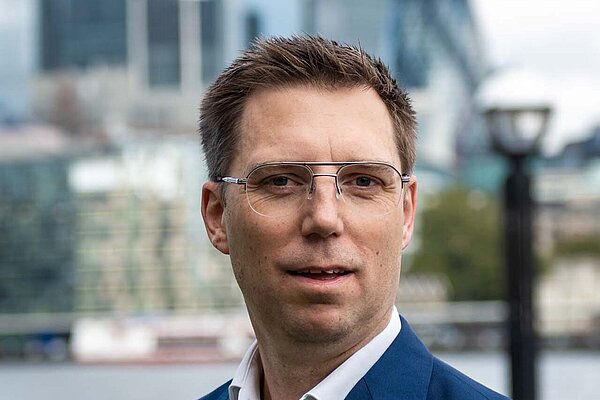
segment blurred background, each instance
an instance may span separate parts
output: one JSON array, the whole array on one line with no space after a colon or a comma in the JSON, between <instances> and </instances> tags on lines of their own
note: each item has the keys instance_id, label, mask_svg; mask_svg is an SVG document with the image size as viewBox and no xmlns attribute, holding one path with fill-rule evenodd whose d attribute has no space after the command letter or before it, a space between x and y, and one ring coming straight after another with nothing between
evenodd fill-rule
<instances>
[{"instance_id":1,"label":"blurred background","mask_svg":"<svg viewBox=\"0 0 600 400\"><path fill-rule=\"evenodd\" d=\"M228 259L215 251L207 240L200 215L200 191L206 172L197 134L198 106L204 90L227 64L257 36L313 33L360 46L385 60L400 83L409 90L419 116L418 175L420 204L416 236L406 253L397 306L437 355L496 390L509 393L505 319L501 187L508 166L492 150L480 111L480 92L487 82L500 74L512 76L511 93L544 92L554 111L541 156L530 160L534 182L533 195L537 206L534 229L537 276L535 282L536 324L543 346L539 368L541 399L597 399L600 367L600 37L600 3L593 1L403 0L0 0L0 398L195 399L230 378L253 335Z\"/></svg>"}]
</instances>

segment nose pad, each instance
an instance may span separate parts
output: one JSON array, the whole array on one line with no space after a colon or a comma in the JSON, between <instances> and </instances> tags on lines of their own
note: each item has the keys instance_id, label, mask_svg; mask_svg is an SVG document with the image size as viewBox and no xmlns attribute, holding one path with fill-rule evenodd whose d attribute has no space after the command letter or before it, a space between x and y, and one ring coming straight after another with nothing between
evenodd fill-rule
<instances>
[{"instance_id":1,"label":"nose pad","mask_svg":"<svg viewBox=\"0 0 600 400\"><path fill-rule=\"evenodd\" d=\"M315 174L312 181L308 194L308 199L311 200L316 189L316 177L330 177L334 178L334 181L336 193L336 199L338 200L343 199L341 188L340 188L338 183L337 176L334 174Z\"/></svg>"}]
</instances>

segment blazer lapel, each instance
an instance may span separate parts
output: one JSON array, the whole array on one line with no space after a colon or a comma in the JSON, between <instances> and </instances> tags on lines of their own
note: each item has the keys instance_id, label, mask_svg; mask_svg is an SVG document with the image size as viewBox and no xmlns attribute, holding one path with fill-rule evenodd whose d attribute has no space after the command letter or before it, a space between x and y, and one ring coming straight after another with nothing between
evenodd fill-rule
<instances>
[{"instance_id":1,"label":"blazer lapel","mask_svg":"<svg viewBox=\"0 0 600 400\"><path fill-rule=\"evenodd\" d=\"M405 319L401 317L401 331L391 345L377 362L355 386L346 398L347 400L384 399L420 400L426 399L433 366L433 357L423 344L414 333Z\"/></svg>"},{"instance_id":2,"label":"blazer lapel","mask_svg":"<svg viewBox=\"0 0 600 400\"><path fill-rule=\"evenodd\" d=\"M229 393L228 389L227 389L223 391L217 399L218 400L228 400L229 398Z\"/></svg>"}]
</instances>

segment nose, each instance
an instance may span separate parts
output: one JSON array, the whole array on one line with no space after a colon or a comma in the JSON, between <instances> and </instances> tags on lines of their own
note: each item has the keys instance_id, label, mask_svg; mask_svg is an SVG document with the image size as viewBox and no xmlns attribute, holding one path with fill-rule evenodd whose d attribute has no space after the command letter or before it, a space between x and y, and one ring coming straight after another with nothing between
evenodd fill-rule
<instances>
[{"instance_id":1,"label":"nose","mask_svg":"<svg viewBox=\"0 0 600 400\"><path fill-rule=\"evenodd\" d=\"M325 174L315 175L312 189L306 202L303 209L302 232L304 236L316 235L324 238L333 235L338 235L342 233L344 226L340 211L340 201L344 201L339 195L334 175ZM334 177L327 182L326 177ZM317 184L317 177L321 178Z\"/></svg>"}]
</instances>

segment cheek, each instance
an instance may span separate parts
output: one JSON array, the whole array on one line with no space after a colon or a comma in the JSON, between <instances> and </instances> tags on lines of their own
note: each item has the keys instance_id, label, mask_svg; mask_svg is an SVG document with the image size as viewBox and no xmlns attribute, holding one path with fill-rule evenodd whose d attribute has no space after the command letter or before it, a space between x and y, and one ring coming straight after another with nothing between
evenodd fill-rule
<instances>
[{"instance_id":1,"label":"cheek","mask_svg":"<svg viewBox=\"0 0 600 400\"><path fill-rule=\"evenodd\" d=\"M277 226L274 226L263 221L257 221L253 218L244 220L239 222L232 239L233 247L250 260L261 263L267 260L280 247L285 236L285 232Z\"/></svg>"},{"instance_id":2,"label":"cheek","mask_svg":"<svg viewBox=\"0 0 600 400\"><path fill-rule=\"evenodd\" d=\"M372 264L381 276L385 276L389 279L395 279L399 273L401 260L402 230L401 220L397 223L390 223L388 219L387 223L380 224L367 238L367 246L370 246L372 256L374 257Z\"/></svg>"},{"instance_id":3,"label":"cheek","mask_svg":"<svg viewBox=\"0 0 600 400\"><path fill-rule=\"evenodd\" d=\"M247 276L252 277L251 271L258 271L262 267L259 255L261 245L255 240L249 240L253 235L251 234L252 230L242 224L238 224L235 228L229 231L228 237L231 261L234 273L239 282L246 279Z\"/></svg>"},{"instance_id":4,"label":"cheek","mask_svg":"<svg viewBox=\"0 0 600 400\"><path fill-rule=\"evenodd\" d=\"M246 281L258 280L268 268L270 261L277 252L284 244L284 237L288 237L284 234L281 223L268 223L265 218L255 213L251 210L246 210L247 212L232 213L227 215L228 225L228 241L231 260L235 275L239 283L241 280Z\"/></svg>"}]
</instances>

